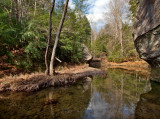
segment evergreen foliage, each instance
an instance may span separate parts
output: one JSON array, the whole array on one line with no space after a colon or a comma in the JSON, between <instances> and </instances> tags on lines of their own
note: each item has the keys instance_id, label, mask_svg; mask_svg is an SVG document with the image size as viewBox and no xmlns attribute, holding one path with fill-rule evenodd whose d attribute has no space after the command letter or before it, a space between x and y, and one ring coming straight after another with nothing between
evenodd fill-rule
<instances>
[{"instance_id":1,"label":"evergreen foliage","mask_svg":"<svg viewBox=\"0 0 160 119\"><path fill-rule=\"evenodd\" d=\"M0 52L0 56L7 56L8 62L12 63L18 67L21 67L28 70L36 66L44 66L44 55L46 46L46 42L48 37L49 12L51 3L51 1L47 0L43 1L39 0L35 5L34 1L22 1L21 5L18 6L16 2L8 0L2 0L0 3L0 48L1 46ZM81 47L80 47L82 43L88 44L90 36L90 32L91 30L90 25L83 11L85 6L84 2L85 0L75 1L73 2L77 3L74 8L68 8L68 12L66 18L62 31L60 41L56 55L60 59L64 62L79 63L82 57ZM51 47L53 46L57 30L62 14L64 4L64 0L59 0L56 4L56 8L53 15L52 34L52 40L50 46ZM14 52L18 51L23 48L23 53L16 55Z\"/></svg>"}]
</instances>

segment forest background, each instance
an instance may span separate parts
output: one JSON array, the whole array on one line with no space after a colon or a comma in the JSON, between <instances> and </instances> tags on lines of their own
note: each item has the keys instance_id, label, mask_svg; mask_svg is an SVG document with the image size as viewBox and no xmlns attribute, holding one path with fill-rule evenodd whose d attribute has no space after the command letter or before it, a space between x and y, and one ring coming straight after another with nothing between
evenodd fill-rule
<instances>
[{"instance_id":1,"label":"forest background","mask_svg":"<svg viewBox=\"0 0 160 119\"><path fill-rule=\"evenodd\" d=\"M88 9L93 6L89 4L88 5L87 0L72 0L74 7L69 6L65 20L56 52L56 57L60 59L63 63L72 64L78 64L82 62L82 51L81 44L85 44L90 50L94 57L100 57L103 55L107 56L107 60L113 62L122 62L132 60L139 60L134 45L132 36L133 28L133 23L135 19L135 14L139 1L137 0L113 0L105 7L110 10L104 11L104 16L107 21L103 29L99 30L94 29L94 25L91 21L87 19ZM49 0L1 0L0 3L0 63L6 63L14 66L18 69L22 69L26 71L33 70L45 70L45 66L44 59L47 42L49 32L49 12L51 8L52 2ZM52 19L52 39L49 47L53 47L59 23L63 12L64 4L65 0L57 0L56 3L55 8ZM48 52L51 54L51 51Z\"/></svg>"}]
</instances>

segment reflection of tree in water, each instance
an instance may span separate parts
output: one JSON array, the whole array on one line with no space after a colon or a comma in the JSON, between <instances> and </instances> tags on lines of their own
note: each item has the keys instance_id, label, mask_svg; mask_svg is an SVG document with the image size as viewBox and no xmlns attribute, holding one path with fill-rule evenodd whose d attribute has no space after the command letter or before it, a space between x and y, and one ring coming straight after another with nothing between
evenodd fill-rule
<instances>
[{"instance_id":1,"label":"reflection of tree in water","mask_svg":"<svg viewBox=\"0 0 160 119\"><path fill-rule=\"evenodd\" d=\"M84 85L84 83L80 83L79 85L73 86L66 88L59 88L57 89L51 88L44 90L31 94L20 93L12 94L6 95L8 94L3 95L3 97L5 96L9 97L7 98L0 99L0 119L11 119L9 118L16 119L65 119L67 118L70 119L75 119L81 117L84 113L88 105L90 97L90 83ZM54 105L55 104L46 104L46 100L54 99L58 101L58 103Z\"/></svg>"},{"instance_id":2,"label":"reflection of tree in water","mask_svg":"<svg viewBox=\"0 0 160 119\"><path fill-rule=\"evenodd\" d=\"M117 70L113 69L115 70L108 70L108 75L106 79L102 79L96 78L93 80L92 87L92 91L90 103L88 107L84 116L84 118L90 118L90 117L94 119L104 119L109 118L107 119L114 118L124 118L122 119L129 118L134 118L134 112L137 101L138 102L140 94L150 90L150 84L148 79L150 78L141 76L137 73L129 74L125 73L121 70Z\"/></svg>"},{"instance_id":3,"label":"reflection of tree in water","mask_svg":"<svg viewBox=\"0 0 160 119\"><path fill-rule=\"evenodd\" d=\"M94 77L94 79L91 84L88 82L84 83L80 81L77 85L66 88L59 88L57 89L51 88L30 94L22 93L15 93L9 95L5 93L0 100L0 119L11 119L9 118L16 119L56 119L77 119L81 118L86 119L104 119L109 118L116 119L134 118L136 104L139 100L141 94L148 92L150 89L150 85L149 78L145 76L142 76L138 73L134 72L128 74L121 70L117 69L111 69L107 71L107 77L103 78L98 77ZM46 104L46 100L51 100L54 99L58 102L55 104L50 103ZM89 81L91 80L88 77L87 79ZM138 105L142 105L139 102ZM146 103L141 103L144 104ZM137 110L136 113L137 115Z\"/></svg>"},{"instance_id":4,"label":"reflection of tree in water","mask_svg":"<svg viewBox=\"0 0 160 119\"><path fill-rule=\"evenodd\" d=\"M151 83L152 90L147 93L143 94L141 94L140 99L140 100L137 105L135 113L135 118L138 119L159 119L160 117L160 87L158 83L152 82Z\"/></svg>"}]
</instances>

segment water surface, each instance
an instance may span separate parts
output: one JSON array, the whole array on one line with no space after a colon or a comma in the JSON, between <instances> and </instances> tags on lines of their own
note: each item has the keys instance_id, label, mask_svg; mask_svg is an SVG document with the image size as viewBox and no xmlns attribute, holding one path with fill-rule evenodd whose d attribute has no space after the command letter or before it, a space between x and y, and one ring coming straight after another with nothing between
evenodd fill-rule
<instances>
[{"instance_id":1,"label":"water surface","mask_svg":"<svg viewBox=\"0 0 160 119\"><path fill-rule=\"evenodd\" d=\"M118 119L149 118L158 119L160 111L160 95L159 97L160 91L159 84L149 81L149 76L143 75L139 72L129 72L125 70L117 69L107 69L107 75L103 77L91 77L93 78L92 82L86 81L82 81L73 86L69 86L64 88L50 88L46 89L33 93L5 93L0 95L0 119ZM51 99L53 102L51 103Z\"/></svg>"}]
</instances>

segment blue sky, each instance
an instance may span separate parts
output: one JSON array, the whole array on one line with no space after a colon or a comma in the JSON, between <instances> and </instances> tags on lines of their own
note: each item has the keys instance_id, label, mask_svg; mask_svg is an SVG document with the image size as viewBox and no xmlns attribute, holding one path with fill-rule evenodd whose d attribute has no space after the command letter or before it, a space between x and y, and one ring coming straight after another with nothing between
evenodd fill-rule
<instances>
[{"instance_id":1,"label":"blue sky","mask_svg":"<svg viewBox=\"0 0 160 119\"><path fill-rule=\"evenodd\" d=\"M105 18L104 17L104 12L107 10L106 7L110 0L88 0L89 3L93 5L92 6L89 10L89 15L88 13L87 17L92 25L92 29L97 30L95 31L99 31L102 27L103 28L106 22Z\"/></svg>"},{"instance_id":2,"label":"blue sky","mask_svg":"<svg viewBox=\"0 0 160 119\"><path fill-rule=\"evenodd\" d=\"M95 27L92 29L99 30L104 27L104 26L106 22L105 18L104 17L104 12L107 10L106 7L110 0L88 0L89 3L93 5L92 6L89 10L89 14L87 14L87 17L92 24L92 27Z\"/></svg>"},{"instance_id":3,"label":"blue sky","mask_svg":"<svg viewBox=\"0 0 160 119\"><path fill-rule=\"evenodd\" d=\"M111 0L88 0L88 2L91 6L89 9L88 14L86 14L86 15L92 26L92 28L98 31L102 28L104 27L105 23L105 19L103 15L105 10L106 10L106 7L105 7L109 2ZM69 6L71 7L75 7L74 6L72 2L72 0L70 0Z\"/></svg>"}]
</instances>

